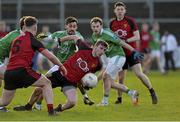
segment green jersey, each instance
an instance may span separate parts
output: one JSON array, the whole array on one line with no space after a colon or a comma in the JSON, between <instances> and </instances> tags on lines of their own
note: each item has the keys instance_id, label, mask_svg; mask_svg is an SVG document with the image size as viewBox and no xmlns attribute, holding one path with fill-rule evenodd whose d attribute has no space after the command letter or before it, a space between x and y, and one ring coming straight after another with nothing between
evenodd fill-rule
<instances>
[{"instance_id":1,"label":"green jersey","mask_svg":"<svg viewBox=\"0 0 180 122\"><path fill-rule=\"evenodd\" d=\"M76 49L76 45L74 40L69 40L65 41L60 43L60 44L56 55L61 62L65 62L69 56L70 56L74 53ZM56 40L56 39L64 37L70 35L66 32L68 31L56 31L58 32L54 32L51 36L52 39ZM75 35L81 38L82 39L84 39L82 35L77 31L76 30Z\"/></svg>"},{"instance_id":2,"label":"green jersey","mask_svg":"<svg viewBox=\"0 0 180 122\"><path fill-rule=\"evenodd\" d=\"M155 31L151 31L150 33L153 39L153 40L150 41L150 48L153 50L160 50L160 33Z\"/></svg>"},{"instance_id":3,"label":"green jersey","mask_svg":"<svg viewBox=\"0 0 180 122\"><path fill-rule=\"evenodd\" d=\"M10 47L13 40L19 36L20 36L20 32L21 33L19 29L12 31L6 35L6 36L1 39L0 40L0 60L3 61L5 57L9 57Z\"/></svg>"},{"instance_id":4,"label":"green jersey","mask_svg":"<svg viewBox=\"0 0 180 122\"><path fill-rule=\"evenodd\" d=\"M92 36L92 43L95 44L99 38L100 39L101 39L105 41L109 44L109 49L105 52L108 57L112 57L117 55L124 56L125 56L125 54L122 47L121 47L119 39L110 29L102 29L100 34L96 35L98 34L93 33Z\"/></svg>"}]
</instances>

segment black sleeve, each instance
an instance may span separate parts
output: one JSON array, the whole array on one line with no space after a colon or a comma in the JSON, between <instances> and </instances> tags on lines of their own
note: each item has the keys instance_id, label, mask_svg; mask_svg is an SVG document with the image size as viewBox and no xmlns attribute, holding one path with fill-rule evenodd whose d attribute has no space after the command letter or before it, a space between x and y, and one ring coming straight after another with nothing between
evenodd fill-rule
<instances>
[{"instance_id":1,"label":"black sleeve","mask_svg":"<svg viewBox=\"0 0 180 122\"><path fill-rule=\"evenodd\" d=\"M79 50L86 50L91 49L91 43L88 41L82 41L80 38L78 41L77 39L76 45L77 45Z\"/></svg>"},{"instance_id":2,"label":"black sleeve","mask_svg":"<svg viewBox=\"0 0 180 122\"><path fill-rule=\"evenodd\" d=\"M92 72L92 73L96 73L96 72L101 70L102 69L102 65L100 61L99 62L95 70L93 71Z\"/></svg>"},{"instance_id":3,"label":"black sleeve","mask_svg":"<svg viewBox=\"0 0 180 122\"><path fill-rule=\"evenodd\" d=\"M112 25L115 19L116 18L112 18L109 23L109 27L112 31Z\"/></svg>"},{"instance_id":4,"label":"black sleeve","mask_svg":"<svg viewBox=\"0 0 180 122\"><path fill-rule=\"evenodd\" d=\"M32 36L31 37L31 46L34 51L36 51L36 50L40 52L45 49L45 48L41 42L37 40Z\"/></svg>"},{"instance_id":5,"label":"black sleeve","mask_svg":"<svg viewBox=\"0 0 180 122\"><path fill-rule=\"evenodd\" d=\"M99 60L99 63L97 67L95 72L100 71L102 69L102 65Z\"/></svg>"}]
</instances>

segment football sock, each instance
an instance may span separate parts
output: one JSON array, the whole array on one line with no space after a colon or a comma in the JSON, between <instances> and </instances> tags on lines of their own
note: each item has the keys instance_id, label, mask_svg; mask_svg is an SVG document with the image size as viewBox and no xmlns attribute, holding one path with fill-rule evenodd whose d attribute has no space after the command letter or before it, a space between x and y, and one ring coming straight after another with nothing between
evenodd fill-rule
<instances>
[{"instance_id":1,"label":"football sock","mask_svg":"<svg viewBox=\"0 0 180 122\"><path fill-rule=\"evenodd\" d=\"M104 102L108 102L109 96L110 95L104 95L103 100Z\"/></svg>"},{"instance_id":2,"label":"football sock","mask_svg":"<svg viewBox=\"0 0 180 122\"><path fill-rule=\"evenodd\" d=\"M118 97L117 100L120 102L122 102L122 97Z\"/></svg>"},{"instance_id":3,"label":"football sock","mask_svg":"<svg viewBox=\"0 0 180 122\"><path fill-rule=\"evenodd\" d=\"M41 105L42 101L38 101L38 102L35 103Z\"/></svg>"},{"instance_id":4,"label":"football sock","mask_svg":"<svg viewBox=\"0 0 180 122\"><path fill-rule=\"evenodd\" d=\"M153 88L149 89L150 94L154 94L155 92Z\"/></svg>"},{"instance_id":5,"label":"football sock","mask_svg":"<svg viewBox=\"0 0 180 122\"><path fill-rule=\"evenodd\" d=\"M53 104L47 104L48 112L52 112L53 110Z\"/></svg>"},{"instance_id":6,"label":"football sock","mask_svg":"<svg viewBox=\"0 0 180 122\"><path fill-rule=\"evenodd\" d=\"M133 90L129 90L127 94L130 96L134 95L133 94Z\"/></svg>"}]
</instances>

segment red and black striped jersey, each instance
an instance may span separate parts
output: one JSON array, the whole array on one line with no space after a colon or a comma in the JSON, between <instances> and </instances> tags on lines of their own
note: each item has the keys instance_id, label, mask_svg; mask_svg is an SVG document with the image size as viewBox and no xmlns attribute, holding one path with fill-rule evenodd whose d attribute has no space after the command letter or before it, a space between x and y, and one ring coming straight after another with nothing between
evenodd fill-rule
<instances>
[{"instance_id":1,"label":"red and black striped jersey","mask_svg":"<svg viewBox=\"0 0 180 122\"><path fill-rule=\"evenodd\" d=\"M63 65L64 65L67 70L67 75L65 76L68 80L74 84L75 84L81 80L81 79L86 73L91 72L95 72L101 69L102 63L101 65L100 58L98 57L93 57L92 52L92 50L85 41L83 42L79 40L77 43L78 48L79 46L79 51L74 54L68 58L69 59L65 61Z\"/></svg>"},{"instance_id":2,"label":"red and black striped jersey","mask_svg":"<svg viewBox=\"0 0 180 122\"><path fill-rule=\"evenodd\" d=\"M26 67L31 67L32 65L32 59L36 51L39 51L40 52L44 50L45 49L42 43L35 39L33 35L29 32L25 32L25 34L17 38L13 41L11 46L9 59L9 63L7 67L7 70L10 70L15 69L21 67L28 68Z\"/></svg>"},{"instance_id":3,"label":"red and black striped jersey","mask_svg":"<svg viewBox=\"0 0 180 122\"><path fill-rule=\"evenodd\" d=\"M120 39L127 40L127 39L132 37L133 36L133 32L137 30L138 30L138 26L136 22L135 22L133 18L126 16L121 20L117 20L117 18L115 18L110 21L110 25L109 25L111 30L116 33L116 34ZM130 55L131 53L132 52L127 49L124 49L124 50L126 54L126 55ZM133 47L136 48L136 42L129 42L131 43L127 43L129 44Z\"/></svg>"}]
</instances>

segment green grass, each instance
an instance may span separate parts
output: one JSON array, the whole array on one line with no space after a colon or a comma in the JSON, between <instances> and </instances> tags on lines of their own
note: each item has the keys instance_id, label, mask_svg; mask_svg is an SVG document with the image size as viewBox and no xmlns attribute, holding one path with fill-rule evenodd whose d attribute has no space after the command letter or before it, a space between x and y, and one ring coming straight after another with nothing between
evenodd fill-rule
<instances>
[{"instance_id":1,"label":"green grass","mask_svg":"<svg viewBox=\"0 0 180 122\"><path fill-rule=\"evenodd\" d=\"M123 96L123 104L119 105L115 105L114 102L116 98L116 94L115 90L111 90L110 97L110 105L106 107L96 107L95 105L91 106L84 105L81 95L78 90L78 105L73 108L67 111L61 112L58 116L54 117L50 117L47 115L45 102L43 101L43 111L20 112L16 112L12 110L13 106L21 104L21 105L26 103L30 94L34 88L23 89L17 90L16 96L12 102L8 107L10 111L7 113L0 113L0 120L12 120L19 121L21 120L26 121L35 120L58 121L79 121L83 120L90 121L112 121L121 120L126 121L133 120L140 121L138 120L146 121L150 120L157 121L180 121L180 71L176 72L171 72L166 75L162 75L157 72L152 72L149 76L154 87L157 93L160 102L156 105L151 105L151 99L148 91L143 85L135 76L132 72L128 72L126 80L126 85L133 89L137 89L140 94L139 102L140 102L138 106L133 106L129 97L125 93ZM95 89L89 91L90 98L94 100L96 104L101 101L103 95L102 84L101 80L98 85ZM65 98L58 88L54 89L54 93L55 107L59 103L65 103ZM1 90L2 92L2 87Z\"/></svg>"}]
</instances>

